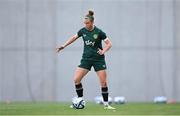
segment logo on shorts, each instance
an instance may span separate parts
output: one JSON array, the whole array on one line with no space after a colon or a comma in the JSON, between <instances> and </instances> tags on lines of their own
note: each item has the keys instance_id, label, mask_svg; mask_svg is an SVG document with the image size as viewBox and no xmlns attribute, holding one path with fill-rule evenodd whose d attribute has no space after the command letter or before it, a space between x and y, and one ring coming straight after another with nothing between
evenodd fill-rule
<instances>
[{"instance_id":1,"label":"logo on shorts","mask_svg":"<svg viewBox=\"0 0 180 116\"><path fill-rule=\"evenodd\" d=\"M103 68L107 67L105 66L107 65L102 65Z\"/></svg>"}]
</instances>

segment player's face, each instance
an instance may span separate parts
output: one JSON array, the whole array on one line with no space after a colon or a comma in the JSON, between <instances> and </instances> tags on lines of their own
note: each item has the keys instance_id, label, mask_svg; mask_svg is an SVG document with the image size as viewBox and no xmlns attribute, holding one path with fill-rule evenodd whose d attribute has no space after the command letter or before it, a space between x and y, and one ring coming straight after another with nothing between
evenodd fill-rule
<instances>
[{"instance_id":1,"label":"player's face","mask_svg":"<svg viewBox=\"0 0 180 116\"><path fill-rule=\"evenodd\" d=\"M86 28L91 29L93 26L93 22L87 19L85 19L84 22Z\"/></svg>"}]
</instances>

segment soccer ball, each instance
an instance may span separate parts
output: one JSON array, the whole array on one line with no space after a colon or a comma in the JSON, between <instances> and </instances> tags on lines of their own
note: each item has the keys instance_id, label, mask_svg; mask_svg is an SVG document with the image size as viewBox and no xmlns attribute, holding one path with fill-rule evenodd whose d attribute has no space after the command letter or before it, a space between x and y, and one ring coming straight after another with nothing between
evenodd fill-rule
<instances>
[{"instance_id":1,"label":"soccer ball","mask_svg":"<svg viewBox=\"0 0 180 116\"><path fill-rule=\"evenodd\" d=\"M103 104L104 103L103 98L102 96L96 96L94 99L96 104ZM112 103L112 99L109 95L108 99L108 103L111 104Z\"/></svg>"},{"instance_id":2,"label":"soccer ball","mask_svg":"<svg viewBox=\"0 0 180 116\"><path fill-rule=\"evenodd\" d=\"M72 100L72 104L73 108L78 109L84 109L85 107L85 102L82 98L74 97Z\"/></svg>"},{"instance_id":3,"label":"soccer ball","mask_svg":"<svg viewBox=\"0 0 180 116\"><path fill-rule=\"evenodd\" d=\"M103 98L100 96L96 96L94 100L95 100L96 104L103 104Z\"/></svg>"},{"instance_id":4,"label":"soccer ball","mask_svg":"<svg viewBox=\"0 0 180 116\"><path fill-rule=\"evenodd\" d=\"M125 97L121 96L118 96L114 98L114 103L117 104L124 104L126 100L125 101Z\"/></svg>"},{"instance_id":5,"label":"soccer ball","mask_svg":"<svg viewBox=\"0 0 180 116\"><path fill-rule=\"evenodd\" d=\"M164 96L159 96L154 98L154 103L167 103L167 98Z\"/></svg>"}]
</instances>

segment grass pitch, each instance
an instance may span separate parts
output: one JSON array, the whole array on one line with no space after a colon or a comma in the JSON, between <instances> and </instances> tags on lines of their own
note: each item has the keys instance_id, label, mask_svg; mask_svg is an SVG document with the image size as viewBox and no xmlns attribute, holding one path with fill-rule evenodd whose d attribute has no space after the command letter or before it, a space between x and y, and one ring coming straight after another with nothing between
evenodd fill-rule
<instances>
[{"instance_id":1,"label":"grass pitch","mask_svg":"<svg viewBox=\"0 0 180 116\"><path fill-rule=\"evenodd\" d=\"M180 103L172 104L164 104L144 103L129 103L121 105L117 105L113 104L111 105L117 108L116 110L104 110L102 105L100 105L93 103L90 102L86 103L86 105L85 109L79 110L72 109L68 106L70 106L70 103L31 103L23 102L25 103L20 102L18 103L0 103L0 115L180 115Z\"/></svg>"}]
</instances>

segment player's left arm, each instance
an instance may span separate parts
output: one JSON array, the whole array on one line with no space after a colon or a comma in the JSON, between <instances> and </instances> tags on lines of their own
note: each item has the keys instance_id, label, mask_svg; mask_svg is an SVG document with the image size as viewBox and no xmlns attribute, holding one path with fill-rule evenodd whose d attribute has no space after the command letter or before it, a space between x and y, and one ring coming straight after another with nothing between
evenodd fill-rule
<instances>
[{"instance_id":1,"label":"player's left arm","mask_svg":"<svg viewBox=\"0 0 180 116\"><path fill-rule=\"evenodd\" d=\"M112 46L112 43L108 37L105 39L104 40L105 45L104 48L101 50L102 49L98 48L98 53L101 55L105 54Z\"/></svg>"}]
</instances>

